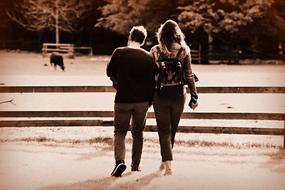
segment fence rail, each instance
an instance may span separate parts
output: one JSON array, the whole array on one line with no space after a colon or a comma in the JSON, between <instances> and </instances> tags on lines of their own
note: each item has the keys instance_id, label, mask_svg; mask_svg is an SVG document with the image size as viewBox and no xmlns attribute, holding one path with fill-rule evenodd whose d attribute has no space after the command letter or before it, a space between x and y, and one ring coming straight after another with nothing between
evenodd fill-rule
<instances>
[{"instance_id":1,"label":"fence rail","mask_svg":"<svg viewBox=\"0 0 285 190\"><path fill-rule=\"evenodd\" d=\"M222 119L243 120L285 120L285 113L249 113L229 112L184 112L181 117L183 119ZM69 118L76 117L112 117L114 116L113 111L0 111L0 117L8 117L6 118L13 117L54 117L65 117ZM154 112L149 112L148 114L148 118L155 118Z\"/></svg>"},{"instance_id":2,"label":"fence rail","mask_svg":"<svg viewBox=\"0 0 285 190\"><path fill-rule=\"evenodd\" d=\"M114 116L112 111L0 111L0 117L5 118L5 119L0 120L0 126L11 127L26 127L49 126L66 126L70 127L75 126L113 126L113 119L106 119ZM265 127L261 128L251 127L231 127L203 126L179 126L178 131L186 133L190 132L197 133L212 133L235 134L246 134L269 135L284 135L285 131L281 128L275 128ZM192 113L186 112L182 114L182 119L213 119L254 120L276 120L285 121L285 113L235 113L221 112L217 113L209 112L194 112ZM152 125L147 125L146 131L155 131L157 130L156 126ZM148 118L155 118L153 111L148 113ZM31 118L38 118L36 119L29 119Z\"/></svg>"},{"instance_id":3,"label":"fence rail","mask_svg":"<svg viewBox=\"0 0 285 190\"><path fill-rule=\"evenodd\" d=\"M26 120L20 119L22 120L8 120L0 121L0 126L11 127L40 127L38 126L44 127L59 126L63 127L94 126L113 126L113 120L94 119L86 120L75 119L71 120L71 119L47 120ZM266 135L284 135L284 129L280 128L273 128L265 127L261 128L251 127L234 127L230 126L226 127L204 126L183 126L179 125L178 132L187 133L203 133L226 134L243 134ZM157 131L157 127L154 125L147 125L145 131Z\"/></svg>"},{"instance_id":4,"label":"fence rail","mask_svg":"<svg viewBox=\"0 0 285 190\"><path fill-rule=\"evenodd\" d=\"M93 51L92 47L86 46L81 46L79 47L74 47L75 54L82 54L84 52L88 53L89 56L93 56Z\"/></svg>"},{"instance_id":5,"label":"fence rail","mask_svg":"<svg viewBox=\"0 0 285 190\"><path fill-rule=\"evenodd\" d=\"M200 48L197 50L191 49L191 61L195 63L201 64L201 48Z\"/></svg>"},{"instance_id":6,"label":"fence rail","mask_svg":"<svg viewBox=\"0 0 285 190\"><path fill-rule=\"evenodd\" d=\"M58 43L43 43L42 46L42 54L44 58L46 56L53 52L57 52L62 54L66 54L70 57L73 58L74 56L74 44Z\"/></svg>"},{"instance_id":7,"label":"fence rail","mask_svg":"<svg viewBox=\"0 0 285 190\"><path fill-rule=\"evenodd\" d=\"M69 127L76 126L113 126L113 120L108 118L113 118L113 111L96 111L92 110L90 111L0 111L0 127L29 127L52 126L65 126ZM178 132L205 133L246 134L267 135L283 135L283 148L285 148L285 113L248 113L226 112L184 112L182 115L182 119L212 119L235 120L267 120L284 121L284 128L274 128L265 126L261 128L253 127L234 127L230 126L228 127L206 126L179 126ZM109 86L0 86L0 93L54 93L77 92L114 92L113 87ZM238 86L234 87L198 87L198 92L201 93L281 93L285 94L285 87L243 87ZM156 131L156 126L152 125L147 125L146 130L149 131ZM153 112L148 112L148 118L153 118L155 117Z\"/></svg>"},{"instance_id":8,"label":"fence rail","mask_svg":"<svg viewBox=\"0 0 285 190\"><path fill-rule=\"evenodd\" d=\"M87 92L115 92L114 88L110 86L0 86L0 93L51 93L78 92L78 93L82 92L86 93ZM198 92L201 93L285 93L285 87L269 87L263 86L257 87L247 86L249 87L233 86L224 87L218 86L215 86L211 87L197 87Z\"/></svg>"}]
</instances>

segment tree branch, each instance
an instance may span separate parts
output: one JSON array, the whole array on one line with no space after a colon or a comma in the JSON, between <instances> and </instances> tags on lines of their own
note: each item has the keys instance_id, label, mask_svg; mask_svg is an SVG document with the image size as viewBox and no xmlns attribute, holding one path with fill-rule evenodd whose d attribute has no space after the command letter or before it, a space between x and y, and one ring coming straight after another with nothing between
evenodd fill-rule
<instances>
[{"instance_id":1,"label":"tree branch","mask_svg":"<svg viewBox=\"0 0 285 190\"><path fill-rule=\"evenodd\" d=\"M16 105L13 101L15 100L13 99L9 100L0 102L0 104L9 103L14 104L12 105Z\"/></svg>"}]
</instances>

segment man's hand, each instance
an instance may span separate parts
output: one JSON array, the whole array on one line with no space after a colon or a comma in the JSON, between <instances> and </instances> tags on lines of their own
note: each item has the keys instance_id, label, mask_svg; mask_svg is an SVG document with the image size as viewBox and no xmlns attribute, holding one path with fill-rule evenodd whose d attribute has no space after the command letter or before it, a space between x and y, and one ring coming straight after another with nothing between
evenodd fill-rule
<instances>
[{"instance_id":1,"label":"man's hand","mask_svg":"<svg viewBox=\"0 0 285 190\"><path fill-rule=\"evenodd\" d=\"M112 81L112 85L116 90L117 88L117 83L114 77L110 77L110 80Z\"/></svg>"}]
</instances>

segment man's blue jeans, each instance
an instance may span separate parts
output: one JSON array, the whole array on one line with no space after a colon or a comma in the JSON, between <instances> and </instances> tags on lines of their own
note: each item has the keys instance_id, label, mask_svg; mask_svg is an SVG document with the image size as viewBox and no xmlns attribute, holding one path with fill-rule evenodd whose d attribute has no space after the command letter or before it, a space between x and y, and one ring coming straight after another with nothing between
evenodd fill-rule
<instances>
[{"instance_id":1,"label":"man's blue jeans","mask_svg":"<svg viewBox=\"0 0 285 190\"><path fill-rule=\"evenodd\" d=\"M142 102L140 103L115 103L114 110L114 124L115 128L114 133L114 145L115 159L116 161L121 160L125 160L125 154L126 150L125 145L125 137L129 128L131 120L131 131L133 139L132 150L132 169L138 169L140 162L142 153L143 143L143 131L145 127L146 118L147 114L147 111L149 107L149 102Z\"/></svg>"},{"instance_id":2,"label":"man's blue jeans","mask_svg":"<svg viewBox=\"0 0 285 190\"><path fill-rule=\"evenodd\" d=\"M163 161L173 160L172 150L174 143L175 136L180 119L183 112L185 102L186 98L186 89L182 86L170 86L168 87L163 87L160 91L155 93L153 104L157 125L161 152L162 160Z\"/></svg>"}]
</instances>

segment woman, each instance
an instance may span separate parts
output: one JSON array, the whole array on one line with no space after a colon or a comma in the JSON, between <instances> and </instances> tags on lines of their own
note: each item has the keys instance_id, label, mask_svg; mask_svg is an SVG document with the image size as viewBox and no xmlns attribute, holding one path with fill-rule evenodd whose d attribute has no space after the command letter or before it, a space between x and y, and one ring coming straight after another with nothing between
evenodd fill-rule
<instances>
[{"instance_id":1,"label":"woman","mask_svg":"<svg viewBox=\"0 0 285 190\"><path fill-rule=\"evenodd\" d=\"M160 168L162 172L164 169L164 175L172 175L171 162L173 159L172 150L174 143L175 134L183 111L186 97L186 90L184 85L188 85L190 90L191 98L189 105L193 110L197 105L197 99L198 99L194 76L191 66L191 62L190 49L185 42L183 33L176 22L172 20L167 20L158 30L157 36L159 44L152 47L150 51L154 58L158 69L158 72L156 78L157 85L153 103L158 130L162 161Z\"/></svg>"}]
</instances>

